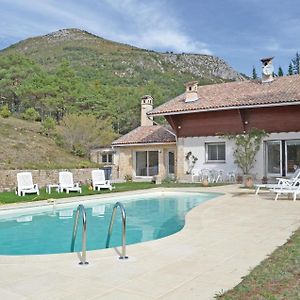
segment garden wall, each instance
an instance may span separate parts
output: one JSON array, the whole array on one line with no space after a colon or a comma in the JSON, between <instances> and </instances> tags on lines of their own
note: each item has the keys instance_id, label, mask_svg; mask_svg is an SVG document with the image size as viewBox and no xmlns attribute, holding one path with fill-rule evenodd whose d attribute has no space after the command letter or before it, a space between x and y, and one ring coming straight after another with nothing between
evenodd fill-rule
<instances>
[{"instance_id":1,"label":"garden wall","mask_svg":"<svg viewBox=\"0 0 300 300\"><path fill-rule=\"evenodd\" d=\"M58 170L0 170L0 192L5 191L14 190L17 185L17 173L27 171L31 172L33 177L33 182L38 184L40 188L50 184L58 184L58 172L66 170L62 170L56 169ZM88 168L84 169L73 169L67 170L73 172L74 182L80 182L81 184L85 184L91 180L91 174L92 168Z\"/></svg>"}]
</instances>

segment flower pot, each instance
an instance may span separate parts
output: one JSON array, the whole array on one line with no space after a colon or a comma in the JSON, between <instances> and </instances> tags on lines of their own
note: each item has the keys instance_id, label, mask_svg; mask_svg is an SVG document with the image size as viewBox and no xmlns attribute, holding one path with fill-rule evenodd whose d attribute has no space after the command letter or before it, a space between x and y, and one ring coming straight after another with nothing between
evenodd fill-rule
<instances>
[{"instance_id":1,"label":"flower pot","mask_svg":"<svg viewBox=\"0 0 300 300\"><path fill-rule=\"evenodd\" d=\"M254 184L254 181L252 176L246 175L248 176L244 176L244 178L243 182L245 187L248 188L252 188Z\"/></svg>"},{"instance_id":2,"label":"flower pot","mask_svg":"<svg viewBox=\"0 0 300 300\"><path fill-rule=\"evenodd\" d=\"M202 184L202 186L206 187L210 184L209 183L207 179L203 179Z\"/></svg>"}]
</instances>

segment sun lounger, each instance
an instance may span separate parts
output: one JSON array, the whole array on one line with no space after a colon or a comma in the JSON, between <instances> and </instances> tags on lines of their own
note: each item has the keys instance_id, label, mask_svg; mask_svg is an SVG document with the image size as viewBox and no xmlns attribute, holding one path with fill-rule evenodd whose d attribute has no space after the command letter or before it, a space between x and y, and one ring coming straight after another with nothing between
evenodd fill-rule
<instances>
[{"instance_id":1,"label":"sun lounger","mask_svg":"<svg viewBox=\"0 0 300 300\"><path fill-rule=\"evenodd\" d=\"M93 170L92 173L92 182L93 190L98 190L99 192L101 188L103 188L107 189L112 190L112 186L110 182L110 181L105 179L105 175L104 170L100 169L98 170Z\"/></svg>"},{"instance_id":2,"label":"sun lounger","mask_svg":"<svg viewBox=\"0 0 300 300\"><path fill-rule=\"evenodd\" d=\"M82 193L82 190L78 183L74 183L73 179L73 175L71 172L63 171L64 172L59 172L59 186L58 188L59 192L63 192L65 190L67 194L71 191L78 192Z\"/></svg>"},{"instance_id":3,"label":"sun lounger","mask_svg":"<svg viewBox=\"0 0 300 300\"><path fill-rule=\"evenodd\" d=\"M17 173L17 188L16 192L18 195L19 196L25 196L25 194L36 193L38 196L39 194L39 189L37 184L33 184L32 176L31 172L20 172L22 173Z\"/></svg>"}]
</instances>

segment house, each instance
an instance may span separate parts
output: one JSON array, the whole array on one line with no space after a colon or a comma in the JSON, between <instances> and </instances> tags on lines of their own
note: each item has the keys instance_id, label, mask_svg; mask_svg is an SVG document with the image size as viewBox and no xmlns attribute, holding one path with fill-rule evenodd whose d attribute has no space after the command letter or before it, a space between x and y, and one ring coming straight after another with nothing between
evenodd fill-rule
<instances>
[{"instance_id":1,"label":"house","mask_svg":"<svg viewBox=\"0 0 300 300\"><path fill-rule=\"evenodd\" d=\"M117 167L117 169L113 171L113 177L116 179L132 178L136 180L152 180L153 176L159 176L163 178L170 176L174 176L175 170L176 137L171 128L167 128L154 123L153 119L148 117L147 113L153 109L153 99L150 95L146 95L141 98L141 126L135 129L114 141L112 144L114 151L114 162Z\"/></svg>"},{"instance_id":2,"label":"house","mask_svg":"<svg viewBox=\"0 0 300 300\"><path fill-rule=\"evenodd\" d=\"M264 139L256 158L254 168L250 171L258 178L267 177L287 176L293 173L300 165L300 75L280 77L273 77L273 71L272 58L261 59L263 69L262 80L249 80L202 86L198 86L196 81L186 84L186 89L184 93L152 110L153 100L151 96L142 96L141 107L141 126L118 139L112 144L116 153L116 165L118 165L118 177L122 178L127 174L136 179L140 178L145 179L157 174L163 178L174 174L178 180L190 180L191 162L190 158L195 159L191 168L200 169L221 170L228 172L241 173L234 161L233 152L235 148L234 141L225 138L223 134L239 134L247 132L252 128L264 129L268 134ZM157 116L164 116L170 125L172 130L154 124L152 118Z\"/></svg>"},{"instance_id":3,"label":"house","mask_svg":"<svg viewBox=\"0 0 300 300\"><path fill-rule=\"evenodd\" d=\"M153 161L157 162L157 158L148 160L149 151L163 151L160 162L168 160L168 151L173 152L175 157L174 163L175 167L174 174L180 180L188 179L187 174L190 170L190 157L196 158L194 169L211 169L229 172L241 173L234 161L233 153L235 146L233 141L225 138L223 134L239 134L247 132L252 128L264 129L268 134L264 139L259 151L256 156L256 161L252 173L259 178L266 176L270 177L287 176L293 173L296 168L300 167L300 75L273 78L273 71L272 58L261 59L263 68L262 81L250 80L217 84L198 87L197 82L186 83L186 92L154 109L148 108L146 115L150 118L158 116L164 116L170 125L177 139L170 134L166 134L172 139L165 143L162 136L156 135L156 139L146 139L144 145L142 132L149 132L140 127L116 141L119 148L123 140L127 148L126 154L120 152L119 167L123 171L123 157L132 164L126 163L126 173L138 176L142 174L149 176L154 173L142 171L139 166L150 166ZM139 150L145 154L138 154L133 147L139 144L144 146ZM162 139L162 144L156 145L156 140ZM168 172L160 172L163 177Z\"/></svg>"}]
</instances>

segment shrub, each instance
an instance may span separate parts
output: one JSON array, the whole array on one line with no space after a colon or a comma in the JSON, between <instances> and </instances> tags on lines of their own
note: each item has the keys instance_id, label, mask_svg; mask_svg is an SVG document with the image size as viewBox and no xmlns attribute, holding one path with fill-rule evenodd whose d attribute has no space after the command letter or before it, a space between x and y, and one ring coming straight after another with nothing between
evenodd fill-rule
<instances>
[{"instance_id":1,"label":"shrub","mask_svg":"<svg viewBox=\"0 0 300 300\"><path fill-rule=\"evenodd\" d=\"M42 133L48 136L50 136L55 131L56 123L54 119L50 117L47 117L42 123L42 128L43 126Z\"/></svg>"},{"instance_id":2,"label":"shrub","mask_svg":"<svg viewBox=\"0 0 300 300\"><path fill-rule=\"evenodd\" d=\"M37 111L33 108L29 108L27 109L26 109L24 113L21 115L23 119L32 121L36 121L40 120L40 116L38 112L39 111Z\"/></svg>"},{"instance_id":3,"label":"shrub","mask_svg":"<svg viewBox=\"0 0 300 300\"><path fill-rule=\"evenodd\" d=\"M3 106L2 107L0 113L0 114L2 118L6 118L10 117L11 113L9 109L7 104Z\"/></svg>"},{"instance_id":4,"label":"shrub","mask_svg":"<svg viewBox=\"0 0 300 300\"><path fill-rule=\"evenodd\" d=\"M127 182L132 182L132 176L130 174L126 174L124 177L124 180Z\"/></svg>"}]
</instances>

